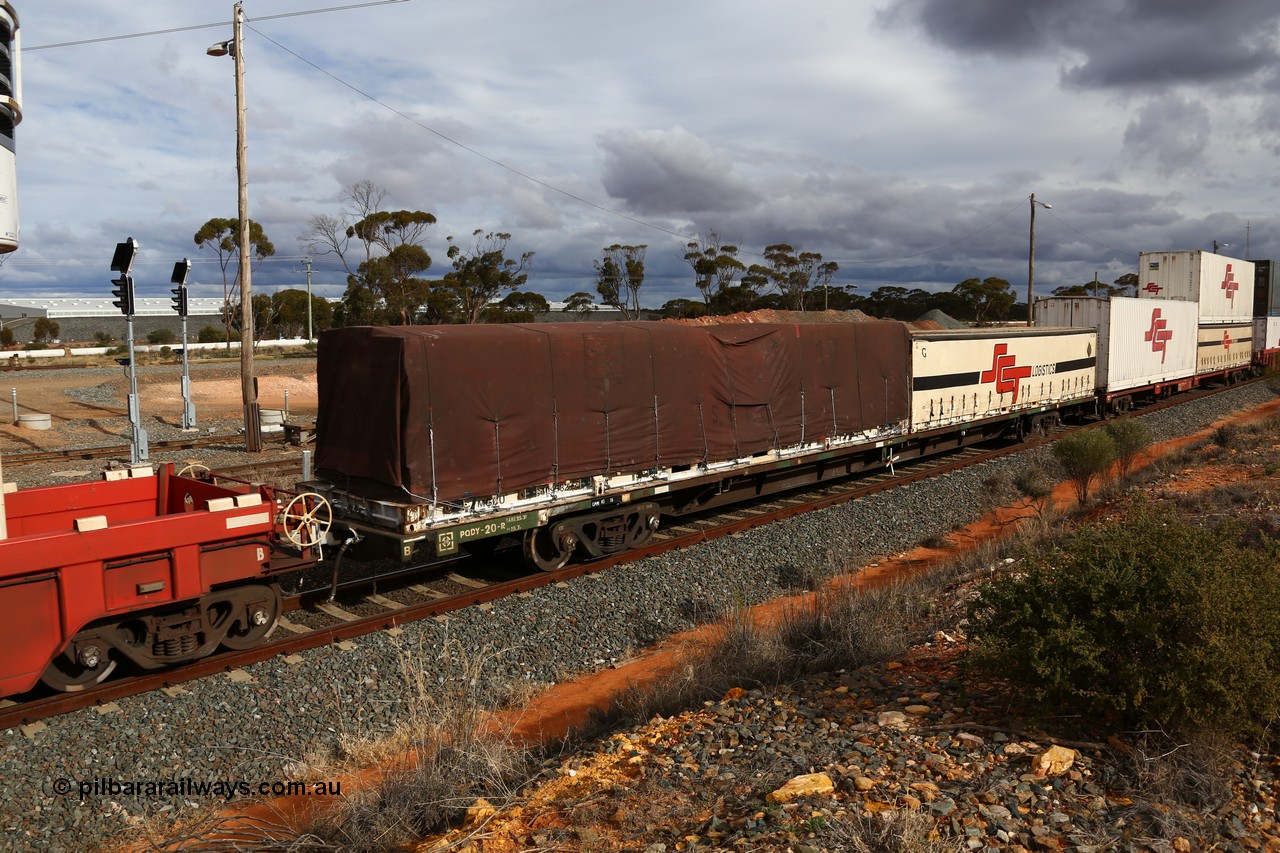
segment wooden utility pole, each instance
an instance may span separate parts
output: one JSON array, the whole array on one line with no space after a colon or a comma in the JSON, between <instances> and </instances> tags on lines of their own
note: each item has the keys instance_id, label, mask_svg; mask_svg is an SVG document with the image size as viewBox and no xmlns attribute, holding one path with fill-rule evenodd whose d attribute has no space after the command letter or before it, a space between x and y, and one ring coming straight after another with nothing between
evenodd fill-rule
<instances>
[{"instance_id":1,"label":"wooden utility pole","mask_svg":"<svg viewBox=\"0 0 1280 853\"><path fill-rule=\"evenodd\" d=\"M244 17L242 2L237 2L234 7L233 47L237 120L237 158L239 237L239 270L241 309L241 372L246 444L246 451L257 452L261 450L261 439L256 382L254 374L253 349L254 332L251 287L251 254L246 145L246 117L242 31Z\"/></svg>"}]
</instances>

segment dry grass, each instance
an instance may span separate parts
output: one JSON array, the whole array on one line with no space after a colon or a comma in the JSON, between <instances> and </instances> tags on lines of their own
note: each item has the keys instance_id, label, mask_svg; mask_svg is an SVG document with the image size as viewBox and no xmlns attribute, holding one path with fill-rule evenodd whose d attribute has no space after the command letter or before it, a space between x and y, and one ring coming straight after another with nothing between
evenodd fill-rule
<instances>
[{"instance_id":1,"label":"dry grass","mask_svg":"<svg viewBox=\"0 0 1280 853\"><path fill-rule=\"evenodd\" d=\"M430 658L422 654L404 657L402 666L410 718L393 736L369 741L343 738L344 766L350 769L376 767L375 775L318 817L306 834L345 851L379 851L393 848L461 823L469 808L481 797L496 805L510 802L535 766L535 755L512 738L510 731L493 731L492 713L502 702L486 685L485 666L493 656L472 656L450 640L432 663L440 669L429 674L421 662ZM441 686L439 672L445 673L448 681Z\"/></svg>"},{"instance_id":2,"label":"dry grass","mask_svg":"<svg viewBox=\"0 0 1280 853\"><path fill-rule=\"evenodd\" d=\"M155 827L144 827L150 849L170 851L242 850L247 851L380 851L402 848L428 835L462 824L470 807L482 798L499 807L508 804L537 769L539 756L513 739L509 731L494 731L492 711L500 705L502 697L493 692L484 670L497 653L474 655L463 651L455 640L433 653L406 654L402 659L403 690L409 719L390 736L368 739L343 732L337 756L313 755L290 771L314 779L344 778L342 796L313 816L309 826L299 827L284 819L246 825L241 819L215 815L160 832ZM430 672L422 662L431 661Z\"/></svg>"},{"instance_id":3,"label":"dry grass","mask_svg":"<svg viewBox=\"0 0 1280 853\"><path fill-rule=\"evenodd\" d=\"M1194 839L1212 833L1212 813L1231 800L1233 794L1227 770L1234 757L1234 744L1218 734L1200 733L1185 741L1175 742L1162 733L1142 733L1136 743L1116 757L1117 772L1127 783L1124 793L1133 803L1124 810L1123 817L1135 827L1135 832L1147 838L1170 841L1178 837Z\"/></svg>"},{"instance_id":4,"label":"dry grass","mask_svg":"<svg viewBox=\"0 0 1280 853\"><path fill-rule=\"evenodd\" d=\"M884 811L832 820L820 833L820 839L828 848L857 853L958 853L966 848L960 839L944 839L936 837L934 818L920 811L905 808Z\"/></svg>"},{"instance_id":5,"label":"dry grass","mask_svg":"<svg viewBox=\"0 0 1280 853\"><path fill-rule=\"evenodd\" d=\"M865 590L846 577L829 583L810 596L779 611L774 619L762 621L745 608L734 608L717 627L713 640L685 650L673 672L646 688L630 690L615 698L608 710L595 716L589 733L599 732L622 723L646 720L655 715L671 715L720 696L731 687L756 687L786 683L806 674L860 666L897 657L932 633L932 600L946 577L933 575L917 580L896 582Z\"/></svg>"}]
</instances>

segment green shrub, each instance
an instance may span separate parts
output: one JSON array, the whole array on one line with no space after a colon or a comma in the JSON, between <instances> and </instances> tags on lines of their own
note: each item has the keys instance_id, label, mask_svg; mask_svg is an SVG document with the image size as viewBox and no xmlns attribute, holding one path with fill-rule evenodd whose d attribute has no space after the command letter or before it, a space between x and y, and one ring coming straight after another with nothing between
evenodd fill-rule
<instances>
[{"instance_id":1,"label":"green shrub","mask_svg":"<svg viewBox=\"0 0 1280 853\"><path fill-rule=\"evenodd\" d=\"M1106 434L1113 440L1121 477L1128 476L1137 455L1151 444L1152 438L1149 428L1142 422L1132 417L1121 420L1108 422L1105 428Z\"/></svg>"},{"instance_id":2,"label":"green shrub","mask_svg":"<svg viewBox=\"0 0 1280 853\"><path fill-rule=\"evenodd\" d=\"M147 334L147 339L150 344L172 344L176 339L176 334L171 330L167 328L155 328Z\"/></svg>"},{"instance_id":3,"label":"green shrub","mask_svg":"<svg viewBox=\"0 0 1280 853\"><path fill-rule=\"evenodd\" d=\"M197 340L201 343L222 343L227 341L226 332L222 327L211 325L206 325L199 330L197 334Z\"/></svg>"},{"instance_id":4,"label":"green shrub","mask_svg":"<svg viewBox=\"0 0 1280 853\"><path fill-rule=\"evenodd\" d=\"M1115 442L1104 432L1093 428L1068 434L1054 443L1052 451L1054 458L1064 470L1075 486L1078 501L1082 504L1087 500L1090 486L1095 479L1106 471L1116 456Z\"/></svg>"},{"instance_id":5,"label":"green shrub","mask_svg":"<svg viewBox=\"0 0 1280 853\"><path fill-rule=\"evenodd\" d=\"M5 327L0 329L0 345L7 346L11 346L15 344L15 338L12 329Z\"/></svg>"},{"instance_id":6,"label":"green shrub","mask_svg":"<svg viewBox=\"0 0 1280 853\"><path fill-rule=\"evenodd\" d=\"M1236 444L1240 436L1241 430L1236 425L1228 423L1219 426L1215 428L1212 434L1212 439L1213 443L1224 449L1229 449Z\"/></svg>"},{"instance_id":7,"label":"green shrub","mask_svg":"<svg viewBox=\"0 0 1280 853\"><path fill-rule=\"evenodd\" d=\"M971 612L973 661L979 670L1009 680L1034 704L1053 712L1119 716L1127 722L1179 731L1206 729L1245 731L1258 728L1280 715L1280 596L1280 547L1268 540L1252 547L1241 543L1244 527L1233 521L1211 530L1178 521L1171 511L1138 504L1125 520L1086 528L1066 545L1034 554L1025 573L992 581L984 587Z\"/></svg>"},{"instance_id":8,"label":"green shrub","mask_svg":"<svg viewBox=\"0 0 1280 853\"><path fill-rule=\"evenodd\" d=\"M1020 470L1013 479L1013 485L1017 492L1027 499L1035 509L1038 516L1043 514L1046 500L1052 494L1054 486L1053 481L1043 469L1037 465L1032 464Z\"/></svg>"},{"instance_id":9,"label":"green shrub","mask_svg":"<svg viewBox=\"0 0 1280 853\"><path fill-rule=\"evenodd\" d=\"M60 326L57 322L45 317L41 317L36 319L33 325L33 336L35 342L43 343L47 343L56 341L60 334Z\"/></svg>"},{"instance_id":10,"label":"green shrub","mask_svg":"<svg viewBox=\"0 0 1280 853\"><path fill-rule=\"evenodd\" d=\"M100 330L94 333L94 339L97 344L101 346L106 346L111 344L116 339L108 332Z\"/></svg>"}]
</instances>

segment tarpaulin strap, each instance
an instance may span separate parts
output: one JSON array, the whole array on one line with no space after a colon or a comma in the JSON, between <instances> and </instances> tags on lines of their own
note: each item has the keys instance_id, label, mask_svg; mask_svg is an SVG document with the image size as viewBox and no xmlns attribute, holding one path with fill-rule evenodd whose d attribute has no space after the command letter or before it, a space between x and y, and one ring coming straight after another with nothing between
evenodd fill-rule
<instances>
[{"instance_id":1,"label":"tarpaulin strap","mask_svg":"<svg viewBox=\"0 0 1280 853\"><path fill-rule=\"evenodd\" d=\"M658 406L658 396L655 394L653 398L653 415L654 431L655 467L660 467L661 460L660 443L660 428Z\"/></svg>"},{"instance_id":2,"label":"tarpaulin strap","mask_svg":"<svg viewBox=\"0 0 1280 853\"><path fill-rule=\"evenodd\" d=\"M605 471L606 475L612 471L610 426L609 411L605 410L603 413L604 417L606 452L606 458Z\"/></svg>"},{"instance_id":3,"label":"tarpaulin strap","mask_svg":"<svg viewBox=\"0 0 1280 853\"><path fill-rule=\"evenodd\" d=\"M829 388L832 417L832 435L836 435L840 434L840 430L838 426L838 421L836 409L836 397L834 387Z\"/></svg>"},{"instance_id":4,"label":"tarpaulin strap","mask_svg":"<svg viewBox=\"0 0 1280 853\"><path fill-rule=\"evenodd\" d=\"M438 489L436 475L436 463L434 439L434 430L433 413L432 409L429 405L427 408L428 418L428 425L429 445L431 468L431 500L433 504L438 502Z\"/></svg>"},{"instance_id":5,"label":"tarpaulin strap","mask_svg":"<svg viewBox=\"0 0 1280 853\"><path fill-rule=\"evenodd\" d=\"M768 402L765 405L765 409L768 416L773 442L774 450L780 449L780 442L779 435L777 430L772 412L772 404Z\"/></svg>"},{"instance_id":6,"label":"tarpaulin strap","mask_svg":"<svg viewBox=\"0 0 1280 853\"><path fill-rule=\"evenodd\" d=\"M804 444L806 435L807 421L807 413L805 407L805 391L803 385L799 389L801 421L801 430L800 443Z\"/></svg>"},{"instance_id":7,"label":"tarpaulin strap","mask_svg":"<svg viewBox=\"0 0 1280 853\"><path fill-rule=\"evenodd\" d=\"M496 419L494 420L495 448L495 460L497 468L497 478L495 495L500 499L503 493L502 460L501 455L500 432L500 422Z\"/></svg>"},{"instance_id":8,"label":"tarpaulin strap","mask_svg":"<svg viewBox=\"0 0 1280 853\"><path fill-rule=\"evenodd\" d=\"M558 411L558 400L552 399L552 405L553 427L553 455L552 480L553 492L555 484L559 482L559 452Z\"/></svg>"},{"instance_id":9,"label":"tarpaulin strap","mask_svg":"<svg viewBox=\"0 0 1280 853\"><path fill-rule=\"evenodd\" d=\"M701 465L705 468L709 460L709 449L704 417L703 402L699 395L698 404L698 410L699 426L703 443L703 453L701 461Z\"/></svg>"},{"instance_id":10,"label":"tarpaulin strap","mask_svg":"<svg viewBox=\"0 0 1280 853\"><path fill-rule=\"evenodd\" d=\"M741 457L736 411L736 401L730 401L730 412L732 429L734 441L734 452L736 459Z\"/></svg>"}]
</instances>

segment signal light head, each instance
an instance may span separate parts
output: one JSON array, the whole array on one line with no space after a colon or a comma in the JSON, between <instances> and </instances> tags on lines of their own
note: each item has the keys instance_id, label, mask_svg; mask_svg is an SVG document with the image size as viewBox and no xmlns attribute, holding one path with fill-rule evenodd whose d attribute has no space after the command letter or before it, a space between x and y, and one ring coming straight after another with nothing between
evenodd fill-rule
<instances>
[{"instance_id":1,"label":"signal light head","mask_svg":"<svg viewBox=\"0 0 1280 853\"><path fill-rule=\"evenodd\" d=\"M120 278L112 280L113 287L112 294L117 298L112 302L125 316L130 317L135 314L135 296L134 283L130 275L126 274Z\"/></svg>"}]
</instances>

